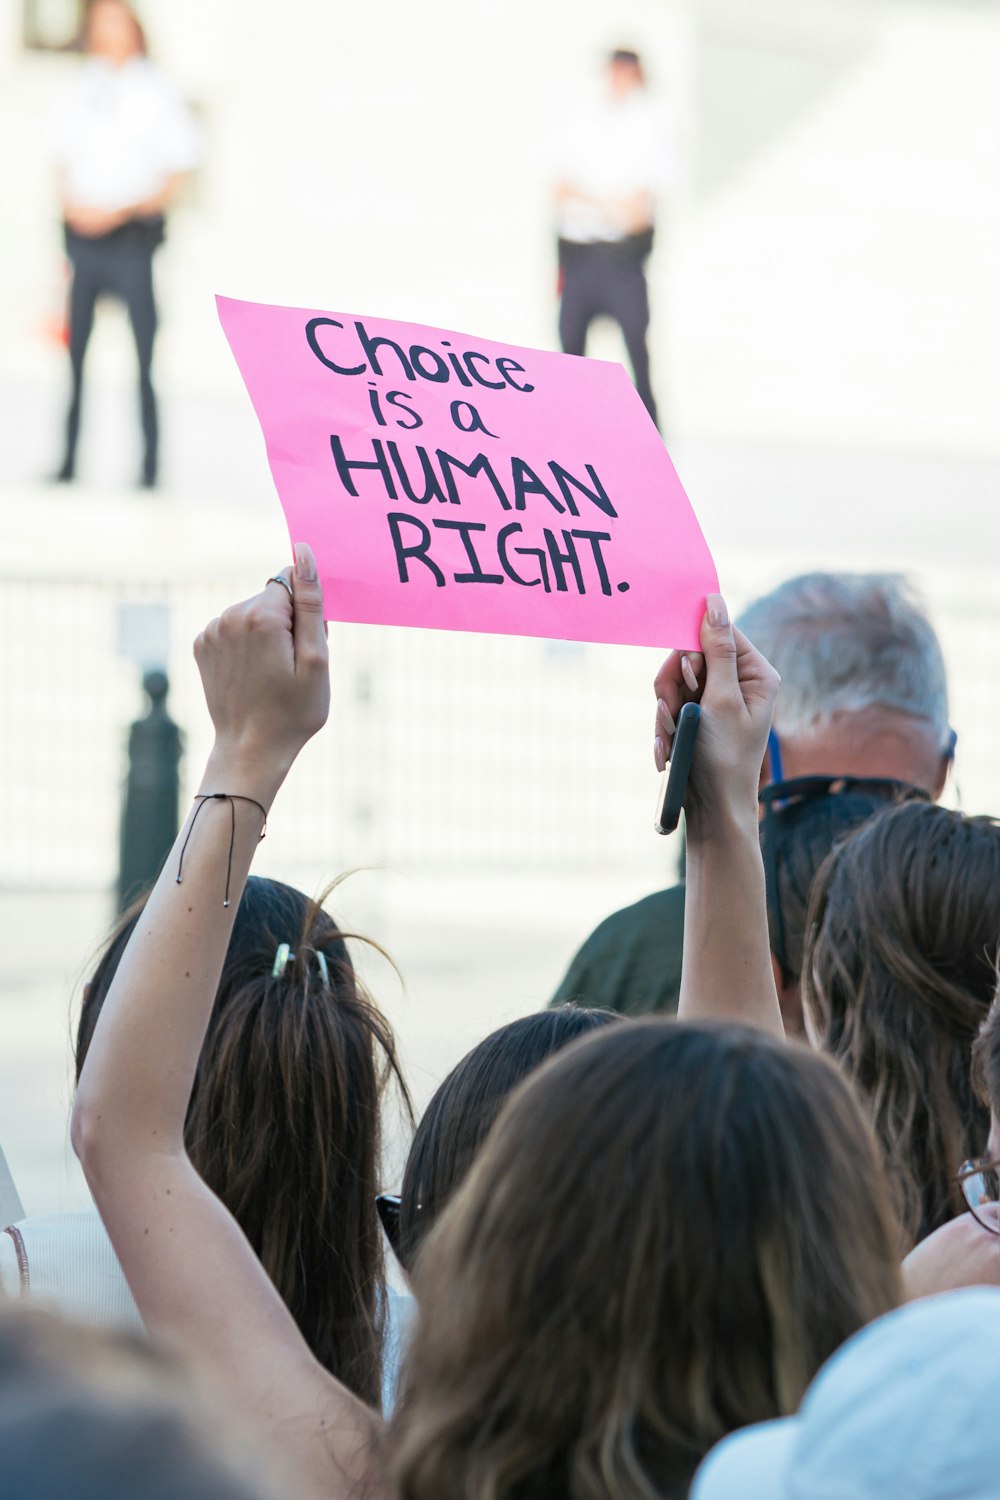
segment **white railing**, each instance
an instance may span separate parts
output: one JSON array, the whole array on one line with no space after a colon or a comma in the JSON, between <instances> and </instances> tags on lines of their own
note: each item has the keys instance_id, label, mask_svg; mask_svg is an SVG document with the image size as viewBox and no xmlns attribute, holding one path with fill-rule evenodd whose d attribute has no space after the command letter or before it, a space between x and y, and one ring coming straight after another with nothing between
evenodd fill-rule
<instances>
[{"instance_id":1,"label":"white railing","mask_svg":"<svg viewBox=\"0 0 1000 1500\"><path fill-rule=\"evenodd\" d=\"M653 887L663 876L666 850L650 831L655 784L650 751L654 651L356 626L332 626L333 706L330 727L307 748L283 796L269 835L267 869L310 885L355 864L441 872L627 870ZM128 724L144 710L137 668L118 655L118 612L122 604L157 601L168 605L171 621L170 710L184 732L183 795L191 793L208 745L208 726L189 644L211 615L253 587L256 576L234 566L231 576L75 578L63 568L56 576L0 577L0 776L5 808L0 854L0 887L49 889L111 886L116 874L118 827ZM1000 648L1000 590L946 575L922 579L950 664L954 721L959 731L958 789L971 811L1000 809L1000 716L995 689ZM747 564L744 597L777 580L772 567Z\"/></svg>"},{"instance_id":2,"label":"white railing","mask_svg":"<svg viewBox=\"0 0 1000 1500\"><path fill-rule=\"evenodd\" d=\"M359 626L333 626L332 724L304 753L271 826L268 863L315 879L358 863L444 871L620 865L648 843L654 781L648 749L653 652ZM0 773L7 809L0 853L0 885L11 887L94 887L114 882L127 727L144 710L139 668L117 655L119 608L126 604L158 601L169 608L172 642L168 707L185 734L182 790L192 792L210 733L189 648L197 630L228 601L246 592L246 579L124 581L21 577L0 579L0 635L4 689L0 701Z\"/></svg>"}]
</instances>

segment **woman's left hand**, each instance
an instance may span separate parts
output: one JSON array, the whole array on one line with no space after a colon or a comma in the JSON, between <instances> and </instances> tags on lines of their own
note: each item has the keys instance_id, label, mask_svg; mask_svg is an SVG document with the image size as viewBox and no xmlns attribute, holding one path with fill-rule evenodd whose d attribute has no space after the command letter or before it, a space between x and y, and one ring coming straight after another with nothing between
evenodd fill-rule
<instances>
[{"instance_id":1,"label":"woman's left hand","mask_svg":"<svg viewBox=\"0 0 1000 1500\"><path fill-rule=\"evenodd\" d=\"M654 684L657 699L654 756L658 770L663 771L669 755L677 717L685 702L701 702L702 714L686 803L689 835L696 833L704 820L732 805L746 812L756 821L756 794L774 703L780 683L779 675L741 632L733 627L721 595L709 595L701 629L701 653L672 653L660 669Z\"/></svg>"}]
</instances>

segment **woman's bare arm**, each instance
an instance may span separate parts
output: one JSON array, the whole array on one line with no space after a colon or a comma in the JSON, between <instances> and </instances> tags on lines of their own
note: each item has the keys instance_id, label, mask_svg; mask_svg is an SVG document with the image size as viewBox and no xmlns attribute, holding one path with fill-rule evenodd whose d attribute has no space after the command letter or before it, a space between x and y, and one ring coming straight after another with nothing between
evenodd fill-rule
<instances>
[{"instance_id":1,"label":"woman's bare arm","mask_svg":"<svg viewBox=\"0 0 1000 1500\"><path fill-rule=\"evenodd\" d=\"M661 770L672 739L676 717L685 701L700 701L702 710L686 802L686 882L684 944L679 1016L692 1020L719 1019L739 1022L784 1035L769 951L764 875L758 836L757 799L758 780L779 681L775 671L740 632L733 629L722 597L711 594L701 630L702 656L673 652L656 677L657 706L655 756Z\"/></svg>"},{"instance_id":2,"label":"woman's bare arm","mask_svg":"<svg viewBox=\"0 0 1000 1500\"><path fill-rule=\"evenodd\" d=\"M72 1139L141 1313L151 1331L169 1333L211 1362L242 1408L272 1432L295 1466L298 1490L330 1499L362 1483L379 1488L375 1449L380 1421L318 1364L232 1216L196 1174L184 1150L183 1122L237 907L264 821L254 802L268 810L301 746L325 721L329 703L329 678L321 593L311 552L299 548L293 582L294 605L285 588L273 583L255 598L228 610L199 637L195 650L217 736L199 791L235 793L253 801L207 800L188 818L124 954L102 1010L81 1077L73 1114ZM181 851L188 835L181 882L177 878ZM228 906L223 905L231 849Z\"/></svg>"}]
</instances>

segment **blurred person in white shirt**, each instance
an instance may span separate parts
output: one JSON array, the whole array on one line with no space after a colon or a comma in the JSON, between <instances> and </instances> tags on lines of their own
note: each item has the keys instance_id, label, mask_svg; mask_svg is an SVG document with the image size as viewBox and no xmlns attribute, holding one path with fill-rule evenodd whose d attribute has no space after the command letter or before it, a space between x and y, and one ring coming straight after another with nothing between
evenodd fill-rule
<instances>
[{"instance_id":1,"label":"blurred person in white shirt","mask_svg":"<svg viewBox=\"0 0 1000 1500\"><path fill-rule=\"evenodd\" d=\"M92 0L86 15L85 48L88 59L70 87L52 124L52 146L57 165L66 250L72 269L69 317L69 346L72 387L63 460L56 477L61 483L75 479L81 410L84 361L98 298L104 294L122 300L128 311L137 347L143 450L140 484L152 488L158 477L159 437L157 406L151 375L157 319L152 272L153 254L164 238L165 215L182 176L196 166L199 156L198 130L177 91L147 56L146 38L138 17L124 0Z\"/></svg>"},{"instance_id":2,"label":"blurred person in white shirt","mask_svg":"<svg viewBox=\"0 0 1000 1500\"><path fill-rule=\"evenodd\" d=\"M675 160L665 113L649 95L640 57L634 50L616 49L607 62L607 85L598 101L568 119L558 157L558 178L554 190L558 236L561 294L559 330L563 352L584 355L590 323L598 316L611 317L622 329L637 391L655 422L658 414L651 386L646 337L650 318L645 264L652 247L658 202L674 174Z\"/></svg>"}]
</instances>

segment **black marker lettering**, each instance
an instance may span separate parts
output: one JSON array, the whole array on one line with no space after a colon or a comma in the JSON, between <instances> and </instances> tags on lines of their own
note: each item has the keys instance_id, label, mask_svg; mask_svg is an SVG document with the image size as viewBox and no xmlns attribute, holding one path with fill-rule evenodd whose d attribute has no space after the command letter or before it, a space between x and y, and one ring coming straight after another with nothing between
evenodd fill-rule
<instances>
[{"instance_id":1,"label":"black marker lettering","mask_svg":"<svg viewBox=\"0 0 1000 1500\"><path fill-rule=\"evenodd\" d=\"M617 518L617 513L594 468L589 463L585 466L593 488L590 488L552 459L548 464L570 511L573 516L579 515L570 487L574 487L603 512L612 518Z\"/></svg>"},{"instance_id":2,"label":"black marker lettering","mask_svg":"<svg viewBox=\"0 0 1000 1500\"><path fill-rule=\"evenodd\" d=\"M472 571L468 573L454 573L455 583L479 583L502 584L504 580L502 574L487 574L483 572L470 535L472 531L484 532L488 529L484 523L445 519L434 519L432 523L435 528L459 531Z\"/></svg>"},{"instance_id":3,"label":"black marker lettering","mask_svg":"<svg viewBox=\"0 0 1000 1500\"><path fill-rule=\"evenodd\" d=\"M558 512L563 513L566 508L553 493L549 490L538 476L525 461L514 456L511 460L514 489L514 509L525 510L525 496L529 494L542 494Z\"/></svg>"},{"instance_id":4,"label":"black marker lettering","mask_svg":"<svg viewBox=\"0 0 1000 1500\"><path fill-rule=\"evenodd\" d=\"M441 345L449 350L447 357L460 383L466 387L471 389L473 383L469 378L461 364L457 355L452 349L449 341L443 340Z\"/></svg>"},{"instance_id":5,"label":"black marker lettering","mask_svg":"<svg viewBox=\"0 0 1000 1500\"><path fill-rule=\"evenodd\" d=\"M563 592L568 591L563 564L568 564L573 571L578 591L581 595L585 593L585 586L574 542L572 533L562 530L562 536L566 551L560 552L553 531L544 527L543 534L552 564L556 591Z\"/></svg>"},{"instance_id":6,"label":"black marker lettering","mask_svg":"<svg viewBox=\"0 0 1000 1500\"><path fill-rule=\"evenodd\" d=\"M475 368L474 361L479 361L488 367L490 363L489 356L477 351L467 351L464 355L464 363L473 379L483 386L493 389L504 389L505 380L492 381L480 375Z\"/></svg>"},{"instance_id":7,"label":"black marker lettering","mask_svg":"<svg viewBox=\"0 0 1000 1500\"><path fill-rule=\"evenodd\" d=\"M388 513L387 518L394 546L399 579L402 584L410 581L407 559L420 560L434 575L436 587L445 587L445 576L433 561L427 554L431 540L431 531L421 520L403 513ZM420 540L414 544L407 546L403 544L400 529L404 524L416 529L420 535Z\"/></svg>"},{"instance_id":8,"label":"black marker lettering","mask_svg":"<svg viewBox=\"0 0 1000 1500\"><path fill-rule=\"evenodd\" d=\"M305 329L307 341L314 355L326 366L337 373L350 376L363 374L367 366L363 364L350 368L340 366L323 353L316 336L316 329L321 326L331 326L342 329L343 325L337 320L327 317L314 317L307 322Z\"/></svg>"},{"instance_id":9,"label":"black marker lettering","mask_svg":"<svg viewBox=\"0 0 1000 1500\"><path fill-rule=\"evenodd\" d=\"M446 499L432 465L432 462L425 448L417 446L414 451L418 455L422 468L424 485L422 494L418 494L410 481L396 442L390 440L387 444L388 451L406 497L415 503L425 504L434 498L444 503Z\"/></svg>"},{"instance_id":10,"label":"black marker lettering","mask_svg":"<svg viewBox=\"0 0 1000 1500\"><path fill-rule=\"evenodd\" d=\"M424 379L438 383L447 383L450 378L448 366L444 357L422 346L411 346L409 353L410 360L416 372ZM422 363L422 359L433 361L433 372L429 372Z\"/></svg>"},{"instance_id":11,"label":"black marker lettering","mask_svg":"<svg viewBox=\"0 0 1000 1500\"><path fill-rule=\"evenodd\" d=\"M460 431L467 432L480 431L494 438L499 436L487 428L476 407L464 400L455 400L450 405L450 413L453 423ZM463 409L469 414L467 423L460 417Z\"/></svg>"},{"instance_id":12,"label":"black marker lettering","mask_svg":"<svg viewBox=\"0 0 1000 1500\"><path fill-rule=\"evenodd\" d=\"M347 459L340 436L331 433L330 443L333 456L342 485L350 495L357 497L359 493L351 477L351 470L371 470L378 469L381 473L387 496L395 501L397 496L381 439L371 439L372 450L375 455L374 460Z\"/></svg>"},{"instance_id":13,"label":"black marker lettering","mask_svg":"<svg viewBox=\"0 0 1000 1500\"><path fill-rule=\"evenodd\" d=\"M541 576L530 580L525 579L517 573L510 561L507 548L508 539L516 533L520 534L524 531L520 522L513 522L502 527L497 538L498 557L503 570L512 581L522 586L531 587L541 583L546 593L551 591L549 581L546 555L542 549L534 548L514 547L514 552L520 556L537 558Z\"/></svg>"},{"instance_id":14,"label":"black marker lettering","mask_svg":"<svg viewBox=\"0 0 1000 1500\"><path fill-rule=\"evenodd\" d=\"M573 538L590 541L603 595L608 595L612 593L610 582L601 548L601 542L610 542L611 538L610 534L591 531L574 529L570 534Z\"/></svg>"},{"instance_id":15,"label":"black marker lettering","mask_svg":"<svg viewBox=\"0 0 1000 1500\"><path fill-rule=\"evenodd\" d=\"M371 387L369 391L369 400L372 412L378 424L384 428L387 424L386 420L382 415L378 389L374 382L368 382Z\"/></svg>"},{"instance_id":16,"label":"black marker lettering","mask_svg":"<svg viewBox=\"0 0 1000 1500\"><path fill-rule=\"evenodd\" d=\"M395 351L406 379L412 381L416 378L410 363L400 345L388 337L382 336L369 336L362 321L356 320L354 326L373 373L379 376L384 374L377 357L376 350L380 348L390 348ZM360 373L366 366L361 366L358 371L344 371L341 373Z\"/></svg>"},{"instance_id":17,"label":"black marker lettering","mask_svg":"<svg viewBox=\"0 0 1000 1500\"><path fill-rule=\"evenodd\" d=\"M510 369L524 374L524 367L515 360L508 357L501 357L496 360L496 368L508 385L514 389L524 393L532 392L535 388L530 382L519 386L516 381L511 378Z\"/></svg>"},{"instance_id":18,"label":"black marker lettering","mask_svg":"<svg viewBox=\"0 0 1000 1500\"><path fill-rule=\"evenodd\" d=\"M441 466L441 471L447 490L450 503L459 505L461 501L452 470L457 470L474 479L481 473L485 474L500 501L502 508L509 511L511 504L503 488L486 455L480 454L468 465L441 450L437 449L436 455Z\"/></svg>"},{"instance_id":19,"label":"black marker lettering","mask_svg":"<svg viewBox=\"0 0 1000 1500\"><path fill-rule=\"evenodd\" d=\"M407 404L413 400L412 396L407 393L398 391L390 391L385 396L386 403L403 412L411 420L405 421L401 418L396 418L396 425L406 430L415 430L423 425L423 418Z\"/></svg>"}]
</instances>

